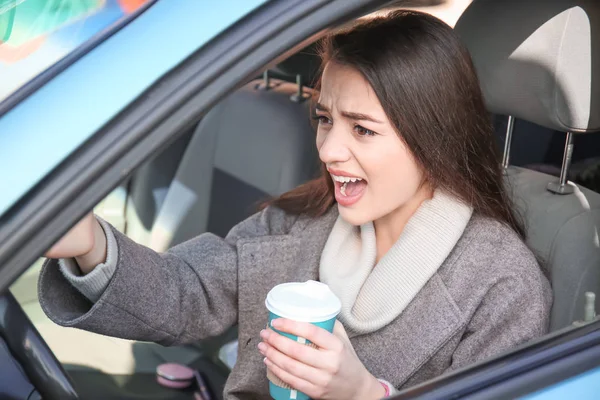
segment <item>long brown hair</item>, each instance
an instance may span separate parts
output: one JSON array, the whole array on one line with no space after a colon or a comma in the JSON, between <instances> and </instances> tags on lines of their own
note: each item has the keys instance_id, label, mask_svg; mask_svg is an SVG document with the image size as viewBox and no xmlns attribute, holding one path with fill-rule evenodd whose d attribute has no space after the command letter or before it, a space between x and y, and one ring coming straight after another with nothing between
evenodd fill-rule
<instances>
[{"instance_id":1,"label":"long brown hair","mask_svg":"<svg viewBox=\"0 0 600 400\"><path fill-rule=\"evenodd\" d=\"M355 68L363 75L375 92L388 118L410 150L432 187L445 190L473 207L475 213L495 219L513 228L523 238L524 230L519 218L515 214L504 186L499 154L494 138L490 116L486 110L476 73L469 54L452 29L443 22L428 14L410 11L395 11L386 16L363 22L343 31L330 34L321 43L322 69L330 61ZM273 200L271 204L293 214L304 214L315 217L322 215L335 204L333 182L323 166L321 176Z\"/></svg>"}]
</instances>

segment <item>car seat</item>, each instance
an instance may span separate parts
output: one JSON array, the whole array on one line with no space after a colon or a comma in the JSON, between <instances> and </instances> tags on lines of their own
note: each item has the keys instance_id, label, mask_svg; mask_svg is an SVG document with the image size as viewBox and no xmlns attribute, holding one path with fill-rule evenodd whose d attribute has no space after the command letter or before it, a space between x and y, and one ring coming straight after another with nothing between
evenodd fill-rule
<instances>
[{"instance_id":1,"label":"car seat","mask_svg":"<svg viewBox=\"0 0 600 400\"><path fill-rule=\"evenodd\" d=\"M585 292L600 293L600 194L568 181L567 176L573 148L574 136L594 133L600 130L600 37L597 33L600 28L600 3L594 0L539 0L535 1L509 0L476 0L466 9L454 28L470 51L478 74L488 109L493 113L512 116L557 131L565 132L565 150L560 178L524 168L510 167L506 169L507 184L518 210L523 214L527 232L527 243L542 261L550 277L553 288L554 302L551 318L551 329L563 328L584 317ZM504 161L507 166L512 132L509 127Z\"/></svg>"},{"instance_id":2,"label":"car seat","mask_svg":"<svg viewBox=\"0 0 600 400\"><path fill-rule=\"evenodd\" d=\"M260 203L270 197L284 193L314 177L318 170L318 157L315 144L315 134L310 121L309 99L313 92L309 88L275 79L252 81L230 95L210 110L198 125L185 151L152 229L149 246L160 252L207 231L223 236L236 224L256 212Z\"/></svg>"},{"instance_id":3,"label":"car seat","mask_svg":"<svg viewBox=\"0 0 600 400\"><path fill-rule=\"evenodd\" d=\"M194 129L191 129L159 153L138 168L127 182L125 182L121 191L126 194L126 201L110 203L111 208L97 213L110 222L114 224L114 215L122 213L125 224L122 228L122 232L127 234L131 239L141 244L148 245L150 239L152 228L164 203L168 190L193 133ZM110 194L116 196L121 194L118 190Z\"/></svg>"}]
</instances>

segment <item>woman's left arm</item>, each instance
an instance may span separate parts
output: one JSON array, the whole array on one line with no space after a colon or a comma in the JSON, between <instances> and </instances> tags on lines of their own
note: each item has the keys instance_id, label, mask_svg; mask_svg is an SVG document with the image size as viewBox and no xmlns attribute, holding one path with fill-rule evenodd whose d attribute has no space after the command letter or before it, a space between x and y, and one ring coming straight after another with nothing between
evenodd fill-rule
<instances>
[{"instance_id":1,"label":"woman's left arm","mask_svg":"<svg viewBox=\"0 0 600 400\"><path fill-rule=\"evenodd\" d=\"M261 332L262 341L259 345L259 350L265 357L265 363L268 369L280 379L295 389L301 391L313 399L344 400L348 399L377 400L386 397L386 388L366 369L357 356L341 323L336 322L333 334L323 329L308 323L302 323L284 319L279 319L272 322L274 328L280 331L292 334L306 339L315 344L317 348L310 347L299 343L268 329Z\"/></svg>"},{"instance_id":2,"label":"woman's left arm","mask_svg":"<svg viewBox=\"0 0 600 400\"><path fill-rule=\"evenodd\" d=\"M491 357L547 333L549 326L549 319L552 302L552 293L549 283L540 270L532 274L530 270L525 273L499 279L487 292L470 321L461 341L452 356L452 364L448 370L453 370Z\"/></svg>"}]
</instances>

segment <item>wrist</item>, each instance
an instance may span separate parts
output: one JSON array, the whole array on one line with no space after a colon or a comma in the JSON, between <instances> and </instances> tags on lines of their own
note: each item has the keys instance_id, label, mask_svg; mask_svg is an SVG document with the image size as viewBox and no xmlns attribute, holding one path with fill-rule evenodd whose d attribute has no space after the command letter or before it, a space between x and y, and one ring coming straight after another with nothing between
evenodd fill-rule
<instances>
[{"instance_id":1,"label":"wrist","mask_svg":"<svg viewBox=\"0 0 600 400\"><path fill-rule=\"evenodd\" d=\"M93 226L93 246L90 251L80 256L75 257L82 274L85 275L92 271L96 265L105 262L107 254L107 244L106 235L98 220L94 217Z\"/></svg>"},{"instance_id":2,"label":"wrist","mask_svg":"<svg viewBox=\"0 0 600 400\"><path fill-rule=\"evenodd\" d=\"M384 389L384 393L383 398L388 398L395 390L392 385L388 382L380 379L378 379L378 381Z\"/></svg>"},{"instance_id":3,"label":"wrist","mask_svg":"<svg viewBox=\"0 0 600 400\"><path fill-rule=\"evenodd\" d=\"M387 396L387 390L381 382L369 373L365 382L362 386L362 390L359 390L358 396L355 398L360 399L379 400Z\"/></svg>"}]
</instances>

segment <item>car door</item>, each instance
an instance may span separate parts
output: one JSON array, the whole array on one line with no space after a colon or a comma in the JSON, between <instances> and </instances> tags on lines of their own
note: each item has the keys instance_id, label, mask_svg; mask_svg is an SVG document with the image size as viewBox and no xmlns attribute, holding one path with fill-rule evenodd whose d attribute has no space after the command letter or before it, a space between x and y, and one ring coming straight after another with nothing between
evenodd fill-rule
<instances>
[{"instance_id":1,"label":"car door","mask_svg":"<svg viewBox=\"0 0 600 400\"><path fill-rule=\"evenodd\" d=\"M5 291L12 282L61 235L156 151L170 144L220 98L270 63L282 58L311 41L327 27L374 9L387 2L368 0L308 0L221 2L206 10L200 2L168 1L162 0L146 9L144 13L108 38L97 48L84 54L74 63L62 66L46 80L22 93L18 101L6 102L0 113L0 139L2 180L0 194L0 292ZM539 398L593 379L599 364L600 323L595 323L558 333L500 357L405 391L395 398L510 398L528 395ZM117 78L136 77L130 88ZM81 102L81 93L85 88L90 100ZM45 134L53 137L51 141L39 140ZM198 26L207 28L199 39ZM87 82L85 77L94 76L95 82ZM124 40L125 46L119 47L117 40ZM563 380L562 386L551 386Z\"/></svg>"}]
</instances>

